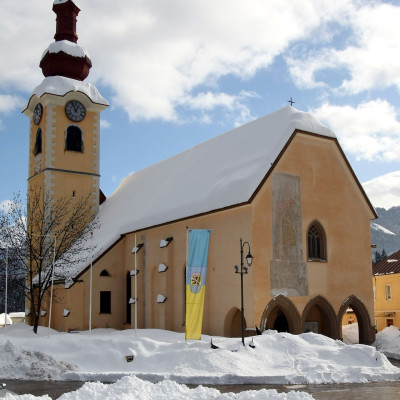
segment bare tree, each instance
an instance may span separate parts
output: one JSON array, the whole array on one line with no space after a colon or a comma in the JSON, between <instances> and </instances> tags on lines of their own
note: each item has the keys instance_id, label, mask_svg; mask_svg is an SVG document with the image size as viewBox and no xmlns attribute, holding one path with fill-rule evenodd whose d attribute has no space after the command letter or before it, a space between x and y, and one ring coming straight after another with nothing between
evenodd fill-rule
<instances>
[{"instance_id":1,"label":"bare tree","mask_svg":"<svg viewBox=\"0 0 400 400\"><path fill-rule=\"evenodd\" d=\"M93 232L98 226L98 221L94 215L92 199L90 196L83 198L53 198L39 189L31 189L27 195L26 207L22 202L20 196L16 195L7 209L0 211L0 242L9 249L9 256L10 276L18 279L24 287L27 306L30 310L30 319L34 332L37 333L40 314L45 304L49 302L48 295L48 290L53 279L59 282L71 278L69 271L77 261L81 262L88 258L93 250L90 238Z\"/></svg>"}]
</instances>

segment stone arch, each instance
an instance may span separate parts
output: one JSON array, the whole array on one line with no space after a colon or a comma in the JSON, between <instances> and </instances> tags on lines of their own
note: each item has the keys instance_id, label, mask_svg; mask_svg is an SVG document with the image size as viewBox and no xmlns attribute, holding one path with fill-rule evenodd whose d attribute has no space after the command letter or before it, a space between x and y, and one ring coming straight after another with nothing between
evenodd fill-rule
<instances>
[{"instance_id":1,"label":"stone arch","mask_svg":"<svg viewBox=\"0 0 400 400\"><path fill-rule=\"evenodd\" d=\"M375 339L375 332L374 328L371 324L370 316L365 306L359 298L353 295L351 295L343 302L338 314L338 329L342 338L342 319L344 314L348 308L352 308L357 318L359 331L359 343L369 345L373 343Z\"/></svg>"},{"instance_id":2,"label":"stone arch","mask_svg":"<svg viewBox=\"0 0 400 400\"><path fill-rule=\"evenodd\" d=\"M318 295L311 299L307 304L303 311L302 318L302 326L304 330L305 328L306 322L311 322L310 319L311 317L312 321L318 322L318 332L333 339L339 339L338 323L336 314L333 308L329 302L322 296Z\"/></svg>"},{"instance_id":3,"label":"stone arch","mask_svg":"<svg viewBox=\"0 0 400 400\"><path fill-rule=\"evenodd\" d=\"M226 315L224 322L224 336L227 337L241 337L241 310L236 307L232 307L228 312ZM247 326L246 321L244 318L244 328L245 330Z\"/></svg>"},{"instance_id":4,"label":"stone arch","mask_svg":"<svg viewBox=\"0 0 400 400\"><path fill-rule=\"evenodd\" d=\"M268 304L262 315L261 320L260 326L262 331L269 329L274 329L275 322L279 318L283 319L283 317L286 319L289 333L296 334L302 333L302 324L300 315L293 303L290 299L283 295L278 295L268 303Z\"/></svg>"}]
</instances>

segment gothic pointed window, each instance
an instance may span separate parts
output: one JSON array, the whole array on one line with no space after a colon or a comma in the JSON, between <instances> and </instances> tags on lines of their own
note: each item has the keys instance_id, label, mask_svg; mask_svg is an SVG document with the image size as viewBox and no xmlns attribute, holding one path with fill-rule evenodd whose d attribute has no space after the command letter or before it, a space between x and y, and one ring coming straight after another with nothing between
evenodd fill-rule
<instances>
[{"instance_id":1,"label":"gothic pointed window","mask_svg":"<svg viewBox=\"0 0 400 400\"><path fill-rule=\"evenodd\" d=\"M82 132L81 130L78 126L72 125L67 128L66 137L66 150L79 152L83 152L83 143Z\"/></svg>"},{"instance_id":2,"label":"gothic pointed window","mask_svg":"<svg viewBox=\"0 0 400 400\"><path fill-rule=\"evenodd\" d=\"M320 223L314 220L310 225L308 229L307 235L308 251L308 261L327 261L326 252L326 240L325 233Z\"/></svg>"},{"instance_id":3,"label":"gothic pointed window","mask_svg":"<svg viewBox=\"0 0 400 400\"><path fill-rule=\"evenodd\" d=\"M34 150L33 151L34 155L36 155L42 152L42 132L41 128L38 128L36 135Z\"/></svg>"}]
</instances>

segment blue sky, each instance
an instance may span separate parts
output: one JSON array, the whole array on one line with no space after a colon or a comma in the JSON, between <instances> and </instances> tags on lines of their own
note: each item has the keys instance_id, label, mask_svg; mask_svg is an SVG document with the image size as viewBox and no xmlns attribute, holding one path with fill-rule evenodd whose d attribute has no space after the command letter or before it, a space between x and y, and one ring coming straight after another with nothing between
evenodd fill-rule
<instances>
[{"instance_id":1,"label":"blue sky","mask_svg":"<svg viewBox=\"0 0 400 400\"><path fill-rule=\"evenodd\" d=\"M89 51L93 65L88 79L111 104L102 114L101 147L101 189L109 196L125 176L219 134L288 105L288 98L293 97L297 109L311 112L334 130L360 181L364 182L387 173L400 170L400 124L399 120L400 56L400 6L390 1L322 0L290 0L284 1L244 0L168 0L113 0L77 0L76 4L81 8L77 23L78 43ZM20 112L34 89L43 79L39 64L43 52L52 41L55 31L55 14L51 11L53 0L36 0L28 7L26 1L2 0L3 29L0 35L1 58L0 63L0 163L1 170L0 203L12 197L15 192L25 192L28 169L28 119Z\"/></svg>"}]
</instances>

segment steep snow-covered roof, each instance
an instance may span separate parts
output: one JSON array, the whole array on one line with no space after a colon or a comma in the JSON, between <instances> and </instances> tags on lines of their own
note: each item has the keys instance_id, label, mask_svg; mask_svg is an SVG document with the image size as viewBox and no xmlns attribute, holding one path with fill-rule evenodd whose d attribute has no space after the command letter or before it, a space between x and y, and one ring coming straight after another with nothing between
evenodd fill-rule
<instances>
[{"instance_id":1,"label":"steep snow-covered roof","mask_svg":"<svg viewBox=\"0 0 400 400\"><path fill-rule=\"evenodd\" d=\"M84 48L77 44L68 40L59 40L61 41L52 42L46 49L43 53L41 61L47 53L54 53L63 52L74 57L79 57L83 58L86 57L90 58L88 51Z\"/></svg>"},{"instance_id":2,"label":"steep snow-covered roof","mask_svg":"<svg viewBox=\"0 0 400 400\"><path fill-rule=\"evenodd\" d=\"M101 207L100 218L108 225L115 221L119 232L136 230L190 216L238 204L248 201L296 128L302 130L335 138L334 133L319 122L311 115L288 106L278 111L202 143L175 156L126 177L114 193ZM115 210L122 210L120 221L116 221ZM108 220L108 214L113 215Z\"/></svg>"},{"instance_id":3,"label":"steep snow-covered roof","mask_svg":"<svg viewBox=\"0 0 400 400\"><path fill-rule=\"evenodd\" d=\"M334 133L310 114L289 106L209 140L181 153L126 177L114 193L100 206L99 216L101 228L94 233L94 240L97 245L97 257L118 239L121 234L243 203L249 200L296 129L329 137L335 138ZM87 265L76 265L74 269L79 273Z\"/></svg>"},{"instance_id":4,"label":"steep snow-covered roof","mask_svg":"<svg viewBox=\"0 0 400 400\"><path fill-rule=\"evenodd\" d=\"M31 98L34 94L39 98L45 93L63 96L68 93L74 91L78 91L83 93L87 95L91 100L94 103L106 105L108 106L109 104L105 98L101 96L101 95L95 86L88 82L81 81L61 76L49 76L44 79L40 85L39 85L33 90ZM24 111L27 108L30 100L29 100L27 105L24 107Z\"/></svg>"}]
</instances>

